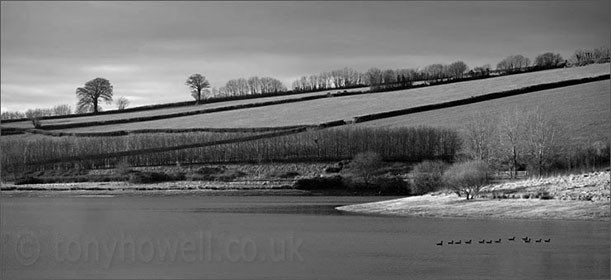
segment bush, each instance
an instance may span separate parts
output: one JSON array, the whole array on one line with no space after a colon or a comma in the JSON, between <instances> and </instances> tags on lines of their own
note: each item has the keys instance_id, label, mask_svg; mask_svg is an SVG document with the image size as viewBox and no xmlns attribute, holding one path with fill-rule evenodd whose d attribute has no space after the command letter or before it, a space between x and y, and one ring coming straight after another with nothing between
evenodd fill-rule
<instances>
[{"instance_id":1,"label":"bush","mask_svg":"<svg viewBox=\"0 0 611 280\"><path fill-rule=\"evenodd\" d=\"M194 171L190 172L186 175L186 180L197 181L222 181L227 182L232 181L242 176L246 175L246 173L233 169L228 169L222 166L218 167L201 167Z\"/></svg>"},{"instance_id":2,"label":"bush","mask_svg":"<svg viewBox=\"0 0 611 280\"><path fill-rule=\"evenodd\" d=\"M366 152L357 154L351 162L350 161L349 172L359 177L361 177L366 185L370 184L370 182L378 169L382 167L382 159L380 155L374 152Z\"/></svg>"},{"instance_id":3,"label":"bush","mask_svg":"<svg viewBox=\"0 0 611 280\"><path fill-rule=\"evenodd\" d=\"M173 173L153 172L149 172L133 171L130 172L128 182L136 184L143 184L163 182L172 181L177 181L184 180L184 174L180 173Z\"/></svg>"},{"instance_id":4,"label":"bush","mask_svg":"<svg viewBox=\"0 0 611 280\"><path fill-rule=\"evenodd\" d=\"M407 181L403 180L401 177L393 176L384 177L380 177L376 178L375 183L378 186L379 194L390 195L410 195L410 186Z\"/></svg>"},{"instance_id":5,"label":"bush","mask_svg":"<svg viewBox=\"0 0 611 280\"><path fill-rule=\"evenodd\" d=\"M15 185L30 184L41 184L45 182L41 179L36 177L26 176L26 177L18 179L15 181Z\"/></svg>"},{"instance_id":6,"label":"bush","mask_svg":"<svg viewBox=\"0 0 611 280\"><path fill-rule=\"evenodd\" d=\"M461 163L455 164L445 171L443 177L443 182L451 189L455 191L458 195L465 194L468 201L476 196L477 196L482 187L483 187L489 183L490 179L489 169L487 163L480 161L468 161Z\"/></svg>"},{"instance_id":7,"label":"bush","mask_svg":"<svg viewBox=\"0 0 611 280\"><path fill-rule=\"evenodd\" d=\"M125 160L121 161L115 166L115 173L119 175L128 175L131 171L129 163Z\"/></svg>"},{"instance_id":8,"label":"bush","mask_svg":"<svg viewBox=\"0 0 611 280\"><path fill-rule=\"evenodd\" d=\"M337 176L306 178L297 180L293 186L295 189L304 190L325 190L342 189L346 188L343 181L341 176L335 175Z\"/></svg>"},{"instance_id":9,"label":"bush","mask_svg":"<svg viewBox=\"0 0 611 280\"><path fill-rule=\"evenodd\" d=\"M216 179L216 175L220 174L226 171L226 168L221 166L213 167L208 167L204 166L197 169L188 173L187 172L186 178L187 180L194 181L212 181Z\"/></svg>"},{"instance_id":10,"label":"bush","mask_svg":"<svg viewBox=\"0 0 611 280\"><path fill-rule=\"evenodd\" d=\"M412 176L411 193L413 195L422 195L437 190L443 186L443 174L447 166L444 162L440 161L425 161L420 163L415 166L412 172L413 178Z\"/></svg>"},{"instance_id":11,"label":"bush","mask_svg":"<svg viewBox=\"0 0 611 280\"><path fill-rule=\"evenodd\" d=\"M246 173L233 169L228 169L230 170L225 170L223 173L213 176L215 180L219 181L228 182L233 181L238 178L246 175Z\"/></svg>"}]
</instances>

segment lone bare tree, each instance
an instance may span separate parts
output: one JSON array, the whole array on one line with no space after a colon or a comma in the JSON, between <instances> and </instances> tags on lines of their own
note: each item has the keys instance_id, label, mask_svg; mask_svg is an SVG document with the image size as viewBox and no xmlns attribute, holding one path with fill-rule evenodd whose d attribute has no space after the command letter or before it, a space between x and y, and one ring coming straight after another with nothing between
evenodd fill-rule
<instances>
[{"instance_id":1,"label":"lone bare tree","mask_svg":"<svg viewBox=\"0 0 611 280\"><path fill-rule=\"evenodd\" d=\"M207 81L205 77L200 74L192 74L187 80L185 84L191 89L192 94L196 100L196 104L199 104L202 98L202 94L204 90L210 87L210 83Z\"/></svg>"},{"instance_id":2,"label":"lone bare tree","mask_svg":"<svg viewBox=\"0 0 611 280\"><path fill-rule=\"evenodd\" d=\"M116 100L116 103L118 110L123 110L129 106L129 101L126 97L122 96Z\"/></svg>"},{"instance_id":3,"label":"lone bare tree","mask_svg":"<svg viewBox=\"0 0 611 280\"><path fill-rule=\"evenodd\" d=\"M443 180L446 185L460 196L461 194L465 194L467 200L475 198L479 194L480 190L490 182L490 173L488 165L482 161L470 161L466 162L455 164L445 171L443 176Z\"/></svg>"},{"instance_id":4,"label":"lone bare tree","mask_svg":"<svg viewBox=\"0 0 611 280\"><path fill-rule=\"evenodd\" d=\"M77 112L91 112L98 113L102 109L99 103L100 99L108 103L112 102L113 87L107 79L101 78L96 78L92 80L87 82L86 82L84 87L76 88L76 94L79 100L77 104Z\"/></svg>"}]
</instances>

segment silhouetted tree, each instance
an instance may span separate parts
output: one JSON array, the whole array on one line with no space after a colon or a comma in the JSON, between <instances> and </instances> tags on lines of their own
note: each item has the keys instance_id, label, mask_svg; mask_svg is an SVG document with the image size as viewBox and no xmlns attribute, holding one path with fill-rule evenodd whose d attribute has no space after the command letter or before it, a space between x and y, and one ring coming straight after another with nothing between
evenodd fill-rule
<instances>
[{"instance_id":1,"label":"silhouetted tree","mask_svg":"<svg viewBox=\"0 0 611 280\"><path fill-rule=\"evenodd\" d=\"M100 99L108 103L112 102L113 87L107 79L101 78L96 78L92 80L87 82L86 82L84 87L78 88L77 87L76 94L79 100L77 104L77 111L82 112L89 112L93 111L95 113L99 112L102 108L99 104Z\"/></svg>"},{"instance_id":2,"label":"silhouetted tree","mask_svg":"<svg viewBox=\"0 0 611 280\"><path fill-rule=\"evenodd\" d=\"M530 65L530 61L528 58L521 55L513 55L507 57L497 64L497 70L503 70L512 71L527 67Z\"/></svg>"},{"instance_id":3,"label":"silhouetted tree","mask_svg":"<svg viewBox=\"0 0 611 280\"><path fill-rule=\"evenodd\" d=\"M200 74L192 74L187 80L185 83L191 90L192 95L193 95L196 100L196 102L198 105L202 98L202 94L203 90L210 87L210 83L207 81L205 77Z\"/></svg>"},{"instance_id":4,"label":"silhouetted tree","mask_svg":"<svg viewBox=\"0 0 611 280\"><path fill-rule=\"evenodd\" d=\"M455 78L461 78L463 74L464 73L468 70L468 66L462 61L458 61L453 63L448 66L448 71L449 75Z\"/></svg>"},{"instance_id":5,"label":"silhouetted tree","mask_svg":"<svg viewBox=\"0 0 611 280\"><path fill-rule=\"evenodd\" d=\"M546 52L546 53L539 55L535 58L535 60L534 64L539 67L546 68L556 67L564 62L564 60L560 54L550 52Z\"/></svg>"}]
</instances>

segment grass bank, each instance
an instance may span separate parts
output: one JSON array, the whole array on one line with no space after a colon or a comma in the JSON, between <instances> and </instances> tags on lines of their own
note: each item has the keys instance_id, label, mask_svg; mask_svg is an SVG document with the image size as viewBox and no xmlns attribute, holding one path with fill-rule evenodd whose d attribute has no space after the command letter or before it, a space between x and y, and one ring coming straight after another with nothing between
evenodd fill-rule
<instances>
[{"instance_id":1,"label":"grass bank","mask_svg":"<svg viewBox=\"0 0 611 280\"><path fill-rule=\"evenodd\" d=\"M550 219L573 220L599 220L610 221L609 194L609 172L585 174L580 176L570 175L544 179L528 180L491 186L484 191L489 193L513 191L529 192L529 188L538 192L559 193L564 195L554 196L549 199L542 199L531 196L524 198L518 196L514 199L494 199L487 196L468 201L463 197L443 192L378 202L344 206L336 208L341 211L370 214L424 217L486 218L515 219ZM601 193L601 196L594 197L575 196L575 194L593 193L592 187Z\"/></svg>"}]
</instances>

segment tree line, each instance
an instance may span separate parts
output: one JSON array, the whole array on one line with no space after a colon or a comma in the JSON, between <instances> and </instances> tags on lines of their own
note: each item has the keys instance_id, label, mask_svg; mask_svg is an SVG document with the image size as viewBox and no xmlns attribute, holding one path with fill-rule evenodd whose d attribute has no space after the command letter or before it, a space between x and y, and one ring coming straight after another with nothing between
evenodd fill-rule
<instances>
[{"instance_id":1,"label":"tree line","mask_svg":"<svg viewBox=\"0 0 611 280\"><path fill-rule=\"evenodd\" d=\"M602 141L598 141L591 143L567 145L569 136L564 133L566 129L563 123L546 115L541 109L529 111L523 111L515 110L497 117L493 117L476 114L464 126L462 132L463 157L473 160L486 162L496 170L509 170L511 177L517 177L517 170L527 170L534 174L541 175L558 170L590 169L608 165L610 152L610 144Z\"/></svg>"},{"instance_id":2,"label":"tree line","mask_svg":"<svg viewBox=\"0 0 611 280\"><path fill-rule=\"evenodd\" d=\"M548 52L538 55L532 62L529 58L522 55L511 55L498 62L495 70L491 70L491 65L487 64L470 69L468 65L462 61L458 61L448 64L434 63L419 69L388 69L370 68L364 73L348 67L340 69L307 76L303 76L293 81L290 90L278 79L271 77L260 77L240 78L227 81L224 86L211 88L207 79L201 74L192 74L185 82L197 104L208 98L227 97L235 97L251 95L270 95L291 92L299 93L322 90L369 86L373 91L399 89L412 87L416 82L430 84L463 79L489 76L493 71L497 74L503 74L571 66L581 66L596 63L607 63L611 61L611 48L607 46L589 50L579 49L567 61L558 53ZM113 100L113 85L105 78L95 78L76 90L77 100L76 113L96 113L102 110L102 103L110 104ZM51 116L71 114L71 110L54 110L42 109L29 110L24 113L16 112L2 112L1 120ZM116 100L117 109L121 110L126 108L129 104L128 98L122 97Z\"/></svg>"}]
</instances>

